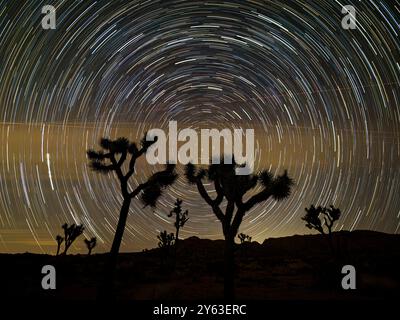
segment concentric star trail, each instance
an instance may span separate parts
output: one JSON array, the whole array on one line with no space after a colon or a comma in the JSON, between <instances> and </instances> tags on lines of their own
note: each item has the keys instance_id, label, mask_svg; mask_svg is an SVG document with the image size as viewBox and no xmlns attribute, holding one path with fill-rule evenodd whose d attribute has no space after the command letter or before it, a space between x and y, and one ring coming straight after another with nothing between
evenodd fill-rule
<instances>
[{"instance_id":1,"label":"concentric star trail","mask_svg":"<svg viewBox=\"0 0 400 320\"><path fill-rule=\"evenodd\" d=\"M122 200L115 177L100 175L90 171L85 151L96 146L101 136L126 136L137 142L149 128L167 128L169 121L176 120L180 128L255 128L256 169L269 168L277 174L286 169L296 182L292 196L281 202L268 201L256 207L245 217L241 231L260 242L266 238L308 232L300 218L309 204L338 206L344 212L335 230L369 229L393 233L400 232L400 2L396 0L376 1L235 1L50 1L0 1L0 238L0 252L54 252L56 245L54 238L64 222L85 224L85 237L97 236L100 252L109 249L115 229ZM154 247L158 230L173 230L173 222L166 217L178 196L191 217L181 232L183 239L193 235L214 239L222 237L219 223L193 187L181 176L176 184L163 195L156 209L144 208L138 200L133 201L121 250L128 251ZM56 30L43 30L41 8L48 3L56 7ZM357 28L346 30L341 25L343 4L356 7ZM155 169L142 160L132 183L141 181ZM85 251L84 241L77 241L73 253ZM177 170L182 175L183 167L178 165Z\"/></svg>"}]
</instances>

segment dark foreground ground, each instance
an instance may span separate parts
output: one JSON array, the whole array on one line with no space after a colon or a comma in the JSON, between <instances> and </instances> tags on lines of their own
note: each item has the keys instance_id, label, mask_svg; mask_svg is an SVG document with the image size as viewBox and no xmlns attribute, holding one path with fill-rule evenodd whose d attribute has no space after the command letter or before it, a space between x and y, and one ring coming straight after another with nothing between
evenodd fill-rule
<instances>
[{"instance_id":1,"label":"dark foreground ground","mask_svg":"<svg viewBox=\"0 0 400 320\"><path fill-rule=\"evenodd\" d=\"M331 253L327 240L319 235L295 236L265 240L263 244L253 242L237 246L236 255L237 266L236 289L238 299L249 300L371 300L393 299L397 297L400 287L400 235L392 235L368 231L356 231L335 233L334 241L339 253L336 257ZM166 258L160 249L153 249L145 252L120 254L116 283L116 298L124 300L213 300L222 298L223 282L223 241L219 240L214 241L192 237L179 243L175 260L173 249ZM102 279L102 272L105 254L96 254L91 256L77 255L62 256L58 257L34 254L0 254L0 281L1 289L0 298L70 299L77 300L95 299L97 286ZM41 287L41 267L47 264L54 265L57 272L57 289L44 291ZM356 269L356 290L342 290L341 285L341 267L351 263Z\"/></svg>"}]
</instances>

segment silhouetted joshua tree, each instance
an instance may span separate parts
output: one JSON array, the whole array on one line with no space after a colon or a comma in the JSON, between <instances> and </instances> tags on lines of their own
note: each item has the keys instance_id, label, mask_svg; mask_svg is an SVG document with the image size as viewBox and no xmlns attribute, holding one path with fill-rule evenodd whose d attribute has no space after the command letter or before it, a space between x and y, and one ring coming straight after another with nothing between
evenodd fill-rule
<instances>
[{"instance_id":1,"label":"silhouetted joshua tree","mask_svg":"<svg viewBox=\"0 0 400 320\"><path fill-rule=\"evenodd\" d=\"M161 232L160 233L157 237L159 241L158 243L158 247L161 248L168 248L172 246L174 242L174 234L172 233L167 233L167 231L165 230Z\"/></svg>"},{"instance_id":2,"label":"silhouetted joshua tree","mask_svg":"<svg viewBox=\"0 0 400 320\"><path fill-rule=\"evenodd\" d=\"M171 216L175 215L175 221L174 225L176 230L175 237L175 244L176 246L179 240L179 234L180 228L182 228L188 220L188 210L183 211L181 205L182 207L182 200L178 198L175 203L175 207L172 209L168 215L168 217L173 217Z\"/></svg>"},{"instance_id":3,"label":"silhouetted joshua tree","mask_svg":"<svg viewBox=\"0 0 400 320\"><path fill-rule=\"evenodd\" d=\"M84 239L84 243L85 243L88 249L88 255L91 255L92 250L93 250L97 243L97 241L96 237L92 237L89 241L89 239Z\"/></svg>"},{"instance_id":4,"label":"silhouetted joshua tree","mask_svg":"<svg viewBox=\"0 0 400 320\"><path fill-rule=\"evenodd\" d=\"M159 241L158 246L161 250L161 263L162 267L164 267L164 263L167 258L168 258L170 251L171 246L174 244L174 239L175 241L174 234L172 233L168 233L165 229L164 231L160 231L160 233L157 237Z\"/></svg>"},{"instance_id":5,"label":"silhouetted joshua tree","mask_svg":"<svg viewBox=\"0 0 400 320\"><path fill-rule=\"evenodd\" d=\"M332 206L328 207L324 207L311 205L310 208L305 208L306 214L302 219L306 222L306 227L317 230L320 234L328 234L329 244L333 253L335 253L332 236L332 228L335 222L339 219L341 215L341 210ZM327 231L326 233L324 227L325 227Z\"/></svg>"},{"instance_id":6,"label":"silhouetted joshua tree","mask_svg":"<svg viewBox=\"0 0 400 320\"><path fill-rule=\"evenodd\" d=\"M250 236L243 233L239 233L238 237L239 239L241 244L245 243L246 242L251 242L252 238L251 236L250 238Z\"/></svg>"},{"instance_id":7,"label":"silhouetted joshua tree","mask_svg":"<svg viewBox=\"0 0 400 320\"><path fill-rule=\"evenodd\" d=\"M274 178L270 172L264 171L256 174L246 175L236 175L235 169L240 166L233 161L233 164L213 164L209 165L208 169L198 169L192 164L187 164L185 174L189 182L196 185L200 195L212 209L214 214L221 223L225 240L224 271L224 295L225 299L234 299L234 241L245 214L256 205L269 199L281 200L289 196L293 182L288 176L286 170L283 175ZM213 184L217 196L213 199L205 188L202 180L206 179ZM244 195L259 186L259 191L254 194L245 202ZM226 202L225 214L222 210L221 205L224 199Z\"/></svg>"},{"instance_id":8,"label":"silhouetted joshua tree","mask_svg":"<svg viewBox=\"0 0 400 320\"><path fill-rule=\"evenodd\" d=\"M76 239L82 234L84 230L84 226L83 225L79 225L71 224L70 226L66 223L61 226L64 230L65 247L64 250L63 255L66 255L69 248Z\"/></svg>"},{"instance_id":9,"label":"silhouetted joshua tree","mask_svg":"<svg viewBox=\"0 0 400 320\"><path fill-rule=\"evenodd\" d=\"M239 233L238 236L241 245L240 252L242 256L243 257L247 257L247 251L244 249L248 249L247 248L243 246L245 243L251 243L252 237L243 233Z\"/></svg>"},{"instance_id":10,"label":"silhouetted joshua tree","mask_svg":"<svg viewBox=\"0 0 400 320\"><path fill-rule=\"evenodd\" d=\"M56 239L57 245L57 249L56 256L58 256L60 251L61 244L63 243L64 239L62 236L58 235L57 235L55 239Z\"/></svg>"},{"instance_id":11,"label":"silhouetted joshua tree","mask_svg":"<svg viewBox=\"0 0 400 320\"><path fill-rule=\"evenodd\" d=\"M147 181L139 184L132 190L129 182L130 178L135 174L135 166L137 159L146 153L149 147L157 141L156 137L153 141L146 141L145 137L141 140L140 147L125 138L119 138L115 140L104 138L100 139L100 147L103 149L99 151L89 150L87 153L92 170L105 174L115 172L120 184L120 190L122 194L123 200L115 233L106 268L104 296L111 296L111 292L113 280L113 276L116 264L120 246L122 240L130 205L132 199L139 195L141 200L145 206L149 205L155 207L158 199L161 195L164 188L173 184L177 177L174 164L167 164L164 170L155 173L147 179ZM124 170L124 163L127 163L127 169Z\"/></svg>"}]
</instances>

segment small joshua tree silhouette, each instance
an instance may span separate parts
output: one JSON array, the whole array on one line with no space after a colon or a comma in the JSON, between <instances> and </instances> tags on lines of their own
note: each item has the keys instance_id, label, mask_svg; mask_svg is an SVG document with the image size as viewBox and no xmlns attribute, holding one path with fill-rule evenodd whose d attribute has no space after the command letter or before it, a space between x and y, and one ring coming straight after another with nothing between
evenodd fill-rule
<instances>
[{"instance_id":1,"label":"small joshua tree silhouette","mask_svg":"<svg viewBox=\"0 0 400 320\"><path fill-rule=\"evenodd\" d=\"M251 236L250 238L250 236L243 233L240 233L238 236L239 239L241 244L243 244L245 242L251 242L252 238Z\"/></svg>"},{"instance_id":2,"label":"small joshua tree silhouette","mask_svg":"<svg viewBox=\"0 0 400 320\"><path fill-rule=\"evenodd\" d=\"M62 227L64 230L65 247L64 250L63 255L66 255L69 248L76 239L77 238L82 234L84 230L84 226L82 225L78 225L72 224L69 226L66 222Z\"/></svg>"},{"instance_id":3,"label":"small joshua tree silhouette","mask_svg":"<svg viewBox=\"0 0 400 320\"><path fill-rule=\"evenodd\" d=\"M160 231L160 233L157 237L159 241L158 246L161 250L161 265L164 266L165 261L168 257L170 252L170 249L174 242L174 234L172 233L168 233L165 229L164 231Z\"/></svg>"},{"instance_id":4,"label":"small joshua tree silhouette","mask_svg":"<svg viewBox=\"0 0 400 320\"><path fill-rule=\"evenodd\" d=\"M172 233L167 233L167 231L165 230L161 232L160 233L157 237L159 241L158 244L159 248L168 248L172 246L174 241L174 234Z\"/></svg>"},{"instance_id":5,"label":"small joshua tree silhouette","mask_svg":"<svg viewBox=\"0 0 400 320\"><path fill-rule=\"evenodd\" d=\"M328 233L331 234L332 232L332 228L334 223L339 219L341 215L341 211L339 208L335 208L335 207L331 205L329 208L324 208L324 215L325 213L324 222L328 229Z\"/></svg>"},{"instance_id":6,"label":"small joshua tree silhouette","mask_svg":"<svg viewBox=\"0 0 400 320\"><path fill-rule=\"evenodd\" d=\"M305 208L306 214L302 218L306 223L306 227L317 230L320 233L324 235L326 234L328 235L329 243L332 251L335 252L333 244L332 233L332 228L335 222L340 218L341 214L341 210L339 208L335 208L332 204L330 207L324 207L311 205L310 208ZM327 230L325 232L324 226Z\"/></svg>"},{"instance_id":7,"label":"small joshua tree silhouette","mask_svg":"<svg viewBox=\"0 0 400 320\"><path fill-rule=\"evenodd\" d=\"M242 245L246 243L250 243L252 239L252 237L243 233L239 233L238 236L239 239L241 244ZM245 248L246 247L241 246L240 250L242 257L246 257L247 255Z\"/></svg>"},{"instance_id":8,"label":"small joshua tree silhouette","mask_svg":"<svg viewBox=\"0 0 400 320\"><path fill-rule=\"evenodd\" d=\"M188 220L188 210L183 211L181 205L182 207L182 200L178 198L175 203L175 207L170 212L167 217L173 217L171 216L175 215L175 221L174 225L176 230L175 237L175 245L177 245L179 238L179 234L180 228L182 228Z\"/></svg>"},{"instance_id":9,"label":"small joshua tree silhouette","mask_svg":"<svg viewBox=\"0 0 400 320\"><path fill-rule=\"evenodd\" d=\"M306 223L306 227L310 229L314 229L318 231L319 233L324 234L325 234L320 216L323 212L323 208L320 206L316 207L313 205L311 205L310 208L305 208L306 213L307 214L300 219L304 220Z\"/></svg>"},{"instance_id":10,"label":"small joshua tree silhouette","mask_svg":"<svg viewBox=\"0 0 400 320\"><path fill-rule=\"evenodd\" d=\"M65 238L60 235L57 235L55 239L57 243L57 249L56 256L58 256L60 251L61 244L63 243L64 239Z\"/></svg>"},{"instance_id":11,"label":"small joshua tree silhouette","mask_svg":"<svg viewBox=\"0 0 400 320\"><path fill-rule=\"evenodd\" d=\"M92 250L92 248L93 250L97 243L97 241L96 237L92 237L89 241L89 239L84 239L84 243L85 243L88 249L88 255L91 255Z\"/></svg>"},{"instance_id":12,"label":"small joshua tree silhouette","mask_svg":"<svg viewBox=\"0 0 400 320\"><path fill-rule=\"evenodd\" d=\"M306 214L302 219L306 222L306 226L310 229L314 229L322 234L326 234L324 227L325 226L329 235L332 234L332 228L335 222L340 218L341 214L341 210L331 205L329 208L320 206L316 207L313 205L311 205L310 208L305 208Z\"/></svg>"}]
</instances>

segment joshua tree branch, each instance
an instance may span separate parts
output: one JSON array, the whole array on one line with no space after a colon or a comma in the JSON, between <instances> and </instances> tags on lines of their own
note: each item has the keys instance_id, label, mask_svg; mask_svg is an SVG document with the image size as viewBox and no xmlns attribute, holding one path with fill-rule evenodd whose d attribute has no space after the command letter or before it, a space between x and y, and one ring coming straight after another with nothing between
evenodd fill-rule
<instances>
[{"instance_id":1,"label":"joshua tree branch","mask_svg":"<svg viewBox=\"0 0 400 320\"><path fill-rule=\"evenodd\" d=\"M140 184L139 184L134 191L132 191L129 195L129 196L131 199L137 196L142 190L146 188L149 184L148 182Z\"/></svg>"},{"instance_id":2,"label":"joshua tree branch","mask_svg":"<svg viewBox=\"0 0 400 320\"><path fill-rule=\"evenodd\" d=\"M223 213L219 207L219 203L214 200L212 200L205 188L200 178L197 178L196 180L196 184L200 194L207 203L208 204L212 207L214 213L218 219L222 222L224 221L224 217L225 218Z\"/></svg>"},{"instance_id":3,"label":"joshua tree branch","mask_svg":"<svg viewBox=\"0 0 400 320\"><path fill-rule=\"evenodd\" d=\"M119 168L120 167L121 167L125 161L127 156L127 152L125 150L121 155L120 159L119 159L117 164Z\"/></svg>"},{"instance_id":4,"label":"joshua tree branch","mask_svg":"<svg viewBox=\"0 0 400 320\"><path fill-rule=\"evenodd\" d=\"M110 159L114 167L118 178L121 182L125 180L124 176L121 169L121 165L117 161L114 154L111 154Z\"/></svg>"},{"instance_id":5,"label":"joshua tree branch","mask_svg":"<svg viewBox=\"0 0 400 320\"><path fill-rule=\"evenodd\" d=\"M135 164L137 159L144 154L145 154L148 148L143 147L136 153L132 154L131 159L129 165L129 170L125 176L127 180L128 179L135 173Z\"/></svg>"},{"instance_id":6,"label":"joshua tree branch","mask_svg":"<svg viewBox=\"0 0 400 320\"><path fill-rule=\"evenodd\" d=\"M87 155L90 160L100 160L109 159L111 154L112 153L107 153L105 154L101 151L97 151L90 149L87 151Z\"/></svg>"},{"instance_id":7,"label":"joshua tree branch","mask_svg":"<svg viewBox=\"0 0 400 320\"><path fill-rule=\"evenodd\" d=\"M227 221L227 224L228 222L230 226L232 220L234 208L235 206L233 201L228 201L228 203L226 209L225 217Z\"/></svg>"},{"instance_id":8,"label":"joshua tree branch","mask_svg":"<svg viewBox=\"0 0 400 320\"><path fill-rule=\"evenodd\" d=\"M136 145L137 144L131 144L129 150L130 148L131 158L129 164L129 169L125 177L128 180L135 172L135 164L137 159L147 152L147 151L151 144L155 143L156 139L155 141L146 142L146 137L145 135L143 139L142 137L142 143L141 141L142 146L140 150L139 151Z\"/></svg>"},{"instance_id":9,"label":"joshua tree branch","mask_svg":"<svg viewBox=\"0 0 400 320\"><path fill-rule=\"evenodd\" d=\"M115 166L112 164L107 165L102 163L101 161L92 161L92 168L97 171L108 172L114 170L115 170Z\"/></svg>"},{"instance_id":10,"label":"joshua tree branch","mask_svg":"<svg viewBox=\"0 0 400 320\"><path fill-rule=\"evenodd\" d=\"M238 209L244 209L243 204L243 202L241 198L239 198L235 200L235 203Z\"/></svg>"},{"instance_id":11,"label":"joshua tree branch","mask_svg":"<svg viewBox=\"0 0 400 320\"><path fill-rule=\"evenodd\" d=\"M333 224L333 219L326 214L326 216L324 218L325 223L327 227L329 235L331 232L331 231Z\"/></svg>"},{"instance_id":12,"label":"joshua tree branch","mask_svg":"<svg viewBox=\"0 0 400 320\"><path fill-rule=\"evenodd\" d=\"M219 207L220 206L214 205L212 208L214 213L218 219L219 220L223 223L224 223L225 219L225 217L222 211Z\"/></svg>"},{"instance_id":13,"label":"joshua tree branch","mask_svg":"<svg viewBox=\"0 0 400 320\"><path fill-rule=\"evenodd\" d=\"M237 233L240 225L241 224L246 211L242 210L243 209L238 209L233 220L231 230L231 234L233 237L236 236Z\"/></svg>"},{"instance_id":14,"label":"joshua tree branch","mask_svg":"<svg viewBox=\"0 0 400 320\"><path fill-rule=\"evenodd\" d=\"M201 179L198 178L196 182L196 184L200 194L207 203L208 204L211 206L215 205L214 204L214 201L213 201L204 187L203 183L202 183Z\"/></svg>"},{"instance_id":15,"label":"joshua tree branch","mask_svg":"<svg viewBox=\"0 0 400 320\"><path fill-rule=\"evenodd\" d=\"M125 176L126 179L128 180L135 172L135 165L136 161L139 156L132 155L131 158L129 165L129 170Z\"/></svg>"},{"instance_id":16,"label":"joshua tree branch","mask_svg":"<svg viewBox=\"0 0 400 320\"><path fill-rule=\"evenodd\" d=\"M271 193L266 187L265 189L254 195L246 202L241 205L245 212L251 209L255 204L268 200L268 198L270 198L272 194Z\"/></svg>"},{"instance_id":17,"label":"joshua tree branch","mask_svg":"<svg viewBox=\"0 0 400 320\"><path fill-rule=\"evenodd\" d=\"M215 205L219 206L223 200L224 196L224 195L222 187L219 182L217 178L214 182L216 193L217 191L217 196L214 201L214 203Z\"/></svg>"}]
</instances>

